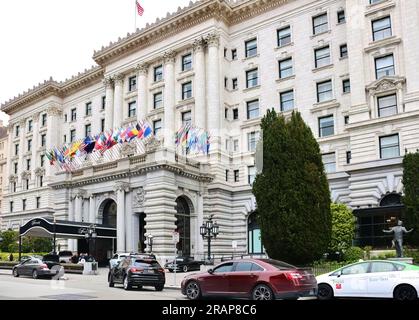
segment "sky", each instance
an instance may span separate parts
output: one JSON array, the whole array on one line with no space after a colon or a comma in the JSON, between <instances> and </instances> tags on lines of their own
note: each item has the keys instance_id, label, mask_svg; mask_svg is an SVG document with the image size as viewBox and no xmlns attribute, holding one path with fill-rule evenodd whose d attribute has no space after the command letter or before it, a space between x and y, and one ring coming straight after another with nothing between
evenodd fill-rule
<instances>
[{"instance_id":1,"label":"sky","mask_svg":"<svg viewBox=\"0 0 419 320\"><path fill-rule=\"evenodd\" d=\"M124 37L135 30L135 0L20 0L16 1L2 0L0 4L0 104L53 76L54 80L62 81L96 64L92 58L94 51L108 45L110 41L114 42L120 37ZM151 23L155 21L157 17L162 18L166 16L167 12L175 12L179 6L183 8L189 4L190 0L138 0L145 10L143 16L137 16L136 27L143 28L147 22ZM0 119L7 123L8 116L1 112Z\"/></svg>"}]
</instances>

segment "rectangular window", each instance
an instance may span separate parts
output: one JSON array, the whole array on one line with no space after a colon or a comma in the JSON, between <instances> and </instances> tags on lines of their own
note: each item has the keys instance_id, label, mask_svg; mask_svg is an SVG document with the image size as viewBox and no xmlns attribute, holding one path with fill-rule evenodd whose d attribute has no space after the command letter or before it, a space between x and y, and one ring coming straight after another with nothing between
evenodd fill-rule
<instances>
[{"instance_id":1,"label":"rectangular window","mask_svg":"<svg viewBox=\"0 0 419 320\"><path fill-rule=\"evenodd\" d=\"M245 42L245 46L246 58L256 56L257 54L257 40L256 38Z\"/></svg>"},{"instance_id":2,"label":"rectangular window","mask_svg":"<svg viewBox=\"0 0 419 320\"><path fill-rule=\"evenodd\" d=\"M328 22L327 13L326 13L313 17L313 33L314 35L322 33L328 31Z\"/></svg>"},{"instance_id":3,"label":"rectangular window","mask_svg":"<svg viewBox=\"0 0 419 320\"><path fill-rule=\"evenodd\" d=\"M154 68L154 82L157 82L163 80L163 66L161 65Z\"/></svg>"},{"instance_id":4,"label":"rectangular window","mask_svg":"<svg viewBox=\"0 0 419 320\"><path fill-rule=\"evenodd\" d=\"M342 58L346 58L348 57L348 53L347 44L344 44L340 46L340 57Z\"/></svg>"},{"instance_id":5,"label":"rectangular window","mask_svg":"<svg viewBox=\"0 0 419 320\"><path fill-rule=\"evenodd\" d=\"M380 97L378 97L378 113L379 117L382 117L389 116L397 114L397 97L395 93L391 95Z\"/></svg>"},{"instance_id":6,"label":"rectangular window","mask_svg":"<svg viewBox=\"0 0 419 320\"><path fill-rule=\"evenodd\" d=\"M230 144L229 139L226 139L225 142L225 149L228 153L230 150Z\"/></svg>"},{"instance_id":7,"label":"rectangular window","mask_svg":"<svg viewBox=\"0 0 419 320\"><path fill-rule=\"evenodd\" d=\"M334 118L332 114L331 116L323 117L319 118L319 137L324 137L334 135Z\"/></svg>"},{"instance_id":8,"label":"rectangular window","mask_svg":"<svg viewBox=\"0 0 419 320\"><path fill-rule=\"evenodd\" d=\"M238 89L238 80L237 78L233 78L232 81L232 90L234 90Z\"/></svg>"},{"instance_id":9,"label":"rectangular window","mask_svg":"<svg viewBox=\"0 0 419 320\"><path fill-rule=\"evenodd\" d=\"M248 169L248 183L249 185L253 185L254 181L256 177L256 167L254 166L249 166Z\"/></svg>"},{"instance_id":10,"label":"rectangular window","mask_svg":"<svg viewBox=\"0 0 419 320\"><path fill-rule=\"evenodd\" d=\"M42 147L46 146L46 134L42 134L41 137L41 145Z\"/></svg>"},{"instance_id":11,"label":"rectangular window","mask_svg":"<svg viewBox=\"0 0 419 320\"><path fill-rule=\"evenodd\" d=\"M66 114L64 114L64 122L66 123L68 120L68 115Z\"/></svg>"},{"instance_id":12,"label":"rectangular window","mask_svg":"<svg viewBox=\"0 0 419 320\"><path fill-rule=\"evenodd\" d=\"M227 52L228 52L227 48L224 48L224 58L227 58Z\"/></svg>"},{"instance_id":13,"label":"rectangular window","mask_svg":"<svg viewBox=\"0 0 419 320\"><path fill-rule=\"evenodd\" d=\"M105 110L106 104L106 96L102 96L101 109L104 110Z\"/></svg>"},{"instance_id":14,"label":"rectangular window","mask_svg":"<svg viewBox=\"0 0 419 320\"><path fill-rule=\"evenodd\" d=\"M257 143L258 141L260 136L260 132L252 132L248 133L248 151L251 152L255 152L256 150Z\"/></svg>"},{"instance_id":15,"label":"rectangular window","mask_svg":"<svg viewBox=\"0 0 419 320\"><path fill-rule=\"evenodd\" d=\"M17 174L18 172L18 164L16 161L14 164L14 174Z\"/></svg>"},{"instance_id":16,"label":"rectangular window","mask_svg":"<svg viewBox=\"0 0 419 320\"><path fill-rule=\"evenodd\" d=\"M87 104L86 102L85 109L85 115L87 116L91 116L92 114L92 104L93 103L89 102Z\"/></svg>"},{"instance_id":17,"label":"rectangular window","mask_svg":"<svg viewBox=\"0 0 419 320\"><path fill-rule=\"evenodd\" d=\"M257 69L253 69L246 72L247 85L247 89L248 88L254 87L258 85L258 69L256 68Z\"/></svg>"},{"instance_id":18,"label":"rectangular window","mask_svg":"<svg viewBox=\"0 0 419 320\"><path fill-rule=\"evenodd\" d=\"M86 137L91 136L91 124L87 124L86 126L85 124L85 135Z\"/></svg>"},{"instance_id":19,"label":"rectangular window","mask_svg":"<svg viewBox=\"0 0 419 320\"><path fill-rule=\"evenodd\" d=\"M36 208L39 209L40 207L40 202L41 198L40 197L36 197Z\"/></svg>"},{"instance_id":20,"label":"rectangular window","mask_svg":"<svg viewBox=\"0 0 419 320\"><path fill-rule=\"evenodd\" d=\"M18 125L16 125L15 130L15 136L18 137L20 133L20 126Z\"/></svg>"},{"instance_id":21,"label":"rectangular window","mask_svg":"<svg viewBox=\"0 0 419 320\"><path fill-rule=\"evenodd\" d=\"M137 116L136 115L137 106L136 101L135 101L128 103L128 116L129 118Z\"/></svg>"},{"instance_id":22,"label":"rectangular window","mask_svg":"<svg viewBox=\"0 0 419 320\"><path fill-rule=\"evenodd\" d=\"M77 115L76 108L75 108L71 110L71 121L76 121L77 119Z\"/></svg>"},{"instance_id":23,"label":"rectangular window","mask_svg":"<svg viewBox=\"0 0 419 320\"><path fill-rule=\"evenodd\" d=\"M22 211L25 211L26 209L26 199L22 199Z\"/></svg>"},{"instance_id":24,"label":"rectangular window","mask_svg":"<svg viewBox=\"0 0 419 320\"><path fill-rule=\"evenodd\" d=\"M192 54L188 54L182 57L182 71L192 70Z\"/></svg>"},{"instance_id":25,"label":"rectangular window","mask_svg":"<svg viewBox=\"0 0 419 320\"><path fill-rule=\"evenodd\" d=\"M234 108L233 111L233 120L238 120L239 118L239 112L238 108Z\"/></svg>"},{"instance_id":26,"label":"rectangular window","mask_svg":"<svg viewBox=\"0 0 419 320\"><path fill-rule=\"evenodd\" d=\"M40 158L40 167L44 167L45 159L45 155L41 155Z\"/></svg>"},{"instance_id":27,"label":"rectangular window","mask_svg":"<svg viewBox=\"0 0 419 320\"><path fill-rule=\"evenodd\" d=\"M344 121L345 125L349 124L349 118L350 120L349 116L344 116Z\"/></svg>"},{"instance_id":28,"label":"rectangular window","mask_svg":"<svg viewBox=\"0 0 419 320\"><path fill-rule=\"evenodd\" d=\"M162 122L159 118L159 120L153 121L153 127L154 135L156 136L158 135L162 128Z\"/></svg>"},{"instance_id":29,"label":"rectangular window","mask_svg":"<svg viewBox=\"0 0 419 320\"><path fill-rule=\"evenodd\" d=\"M315 50L315 67L318 68L329 65L331 64L330 53L330 47L328 46L321 48Z\"/></svg>"},{"instance_id":30,"label":"rectangular window","mask_svg":"<svg viewBox=\"0 0 419 320\"><path fill-rule=\"evenodd\" d=\"M12 189L14 193L15 192L17 191L17 184L15 181L12 185Z\"/></svg>"},{"instance_id":31,"label":"rectangular window","mask_svg":"<svg viewBox=\"0 0 419 320\"><path fill-rule=\"evenodd\" d=\"M192 98L192 82L188 82L183 84L182 85L182 100L186 100L187 99Z\"/></svg>"},{"instance_id":32,"label":"rectangular window","mask_svg":"<svg viewBox=\"0 0 419 320\"><path fill-rule=\"evenodd\" d=\"M231 50L232 60L237 60L237 49L233 49Z\"/></svg>"},{"instance_id":33,"label":"rectangular window","mask_svg":"<svg viewBox=\"0 0 419 320\"><path fill-rule=\"evenodd\" d=\"M370 0L370 2L369 0L370 4L374 4L384 1L382 0Z\"/></svg>"},{"instance_id":34,"label":"rectangular window","mask_svg":"<svg viewBox=\"0 0 419 320\"><path fill-rule=\"evenodd\" d=\"M391 19L389 16L387 17L382 18L372 21L373 36L373 40L376 41L384 39L392 36L392 32Z\"/></svg>"},{"instance_id":35,"label":"rectangular window","mask_svg":"<svg viewBox=\"0 0 419 320\"><path fill-rule=\"evenodd\" d=\"M39 179L39 187L43 187L43 176L40 176Z\"/></svg>"},{"instance_id":36,"label":"rectangular window","mask_svg":"<svg viewBox=\"0 0 419 320\"><path fill-rule=\"evenodd\" d=\"M27 144L27 150L28 152L32 150L32 139L28 139Z\"/></svg>"},{"instance_id":37,"label":"rectangular window","mask_svg":"<svg viewBox=\"0 0 419 320\"><path fill-rule=\"evenodd\" d=\"M19 144L15 144L15 155L18 155L19 153Z\"/></svg>"},{"instance_id":38,"label":"rectangular window","mask_svg":"<svg viewBox=\"0 0 419 320\"><path fill-rule=\"evenodd\" d=\"M226 76L224 79L224 88L226 88L227 90L228 86L228 79Z\"/></svg>"},{"instance_id":39,"label":"rectangular window","mask_svg":"<svg viewBox=\"0 0 419 320\"><path fill-rule=\"evenodd\" d=\"M400 135L397 134L388 136L382 137L380 137L380 158L383 159L398 157L400 156L399 140L399 136Z\"/></svg>"},{"instance_id":40,"label":"rectangular window","mask_svg":"<svg viewBox=\"0 0 419 320\"><path fill-rule=\"evenodd\" d=\"M322 159L326 173L332 173L336 172L336 160L335 153L327 153L329 154L324 154L322 155Z\"/></svg>"},{"instance_id":41,"label":"rectangular window","mask_svg":"<svg viewBox=\"0 0 419 320\"><path fill-rule=\"evenodd\" d=\"M225 108L225 119L228 119L228 108Z\"/></svg>"},{"instance_id":42,"label":"rectangular window","mask_svg":"<svg viewBox=\"0 0 419 320\"><path fill-rule=\"evenodd\" d=\"M137 88L137 77L135 76L133 76L129 78L129 92L135 91Z\"/></svg>"},{"instance_id":43,"label":"rectangular window","mask_svg":"<svg viewBox=\"0 0 419 320\"><path fill-rule=\"evenodd\" d=\"M27 159L26 162L26 170L29 170L27 171L31 170L31 159Z\"/></svg>"},{"instance_id":44,"label":"rectangular window","mask_svg":"<svg viewBox=\"0 0 419 320\"><path fill-rule=\"evenodd\" d=\"M278 47L281 47L291 43L291 29L289 25L288 27L282 28L277 30L277 39Z\"/></svg>"},{"instance_id":45,"label":"rectangular window","mask_svg":"<svg viewBox=\"0 0 419 320\"><path fill-rule=\"evenodd\" d=\"M10 212L13 212L14 210L14 205L13 201L10 201Z\"/></svg>"},{"instance_id":46,"label":"rectangular window","mask_svg":"<svg viewBox=\"0 0 419 320\"><path fill-rule=\"evenodd\" d=\"M393 54L378 58L375 59L376 74L376 78L379 79L386 76L391 76L395 75L394 60Z\"/></svg>"},{"instance_id":47,"label":"rectangular window","mask_svg":"<svg viewBox=\"0 0 419 320\"><path fill-rule=\"evenodd\" d=\"M282 111L286 111L294 109L294 91L292 90L289 91L280 93L280 110Z\"/></svg>"},{"instance_id":48,"label":"rectangular window","mask_svg":"<svg viewBox=\"0 0 419 320\"><path fill-rule=\"evenodd\" d=\"M28 132L32 132L33 126L33 122L34 121L30 120L28 122Z\"/></svg>"},{"instance_id":49,"label":"rectangular window","mask_svg":"<svg viewBox=\"0 0 419 320\"><path fill-rule=\"evenodd\" d=\"M70 142L74 142L76 138L76 130L74 129L70 131Z\"/></svg>"},{"instance_id":50,"label":"rectangular window","mask_svg":"<svg viewBox=\"0 0 419 320\"><path fill-rule=\"evenodd\" d=\"M351 159L352 159L351 155L351 151L347 151L346 154L346 163L349 164L351 163Z\"/></svg>"},{"instance_id":51,"label":"rectangular window","mask_svg":"<svg viewBox=\"0 0 419 320\"><path fill-rule=\"evenodd\" d=\"M182 125L184 126L188 124L191 124L192 121L191 116L191 111L186 112L182 113Z\"/></svg>"},{"instance_id":52,"label":"rectangular window","mask_svg":"<svg viewBox=\"0 0 419 320\"><path fill-rule=\"evenodd\" d=\"M340 23L344 23L346 22L346 18L345 11L343 10L339 11L337 13L337 20L340 25Z\"/></svg>"},{"instance_id":53,"label":"rectangular window","mask_svg":"<svg viewBox=\"0 0 419 320\"><path fill-rule=\"evenodd\" d=\"M343 91L343 93L350 93L351 90L350 81L349 79L346 79L342 81Z\"/></svg>"},{"instance_id":54,"label":"rectangular window","mask_svg":"<svg viewBox=\"0 0 419 320\"><path fill-rule=\"evenodd\" d=\"M332 100L333 98L332 82L333 81L329 80L328 81L317 83L317 100L319 103L322 102Z\"/></svg>"},{"instance_id":55,"label":"rectangular window","mask_svg":"<svg viewBox=\"0 0 419 320\"><path fill-rule=\"evenodd\" d=\"M225 170L225 181L228 181L229 175L229 170Z\"/></svg>"},{"instance_id":56,"label":"rectangular window","mask_svg":"<svg viewBox=\"0 0 419 320\"><path fill-rule=\"evenodd\" d=\"M233 150L234 152L238 152L239 150L239 139L238 141L237 139L233 141Z\"/></svg>"},{"instance_id":57,"label":"rectangular window","mask_svg":"<svg viewBox=\"0 0 419 320\"><path fill-rule=\"evenodd\" d=\"M279 78L285 78L289 77L293 75L293 65L292 58L290 58L280 61L279 62Z\"/></svg>"},{"instance_id":58,"label":"rectangular window","mask_svg":"<svg viewBox=\"0 0 419 320\"><path fill-rule=\"evenodd\" d=\"M259 100L255 100L247 102L247 119L254 119L259 117Z\"/></svg>"},{"instance_id":59,"label":"rectangular window","mask_svg":"<svg viewBox=\"0 0 419 320\"><path fill-rule=\"evenodd\" d=\"M239 182L239 170L234 170L234 182Z\"/></svg>"},{"instance_id":60,"label":"rectangular window","mask_svg":"<svg viewBox=\"0 0 419 320\"><path fill-rule=\"evenodd\" d=\"M101 132L104 132L105 130L105 119L101 119Z\"/></svg>"},{"instance_id":61,"label":"rectangular window","mask_svg":"<svg viewBox=\"0 0 419 320\"><path fill-rule=\"evenodd\" d=\"M65 134L63 137L63 142L66 143L67 141L67 137Z\"/></svg>"},{"instance_id":62,"label":"rectangular window","mask_svg":"<svg viewBox=\"0 0 419 320\"><path fill-rule=\"evenodd\" d=\"M47 124L47 114L42 114L41 121L42 127L46 126Z\"/></svg>"},{"instance_id":63,"label":"rectangular window","mask_svg":"<svg viewBox=\"0 0 419 320\"><path fill-rule=\"evenodd\" d=\"M153 95L153 108L156 109L163 107L163 94L162 92L158 92Z\"/></svg>"}]
</instances>

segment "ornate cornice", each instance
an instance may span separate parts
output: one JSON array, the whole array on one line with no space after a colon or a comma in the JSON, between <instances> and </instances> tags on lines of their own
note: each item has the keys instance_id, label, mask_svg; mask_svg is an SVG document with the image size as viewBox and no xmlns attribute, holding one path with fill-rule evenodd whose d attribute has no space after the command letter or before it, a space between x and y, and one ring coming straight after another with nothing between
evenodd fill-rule
<instances>
[{"instance_id":1,"label":"ornate cornice","mask_svg":"<svg viewBox=\"0 0 419 320\"><path fill-rule=\"evenodd\" d=\"M139 74L140 75L147 75L148 71L149 65L145 63L141 63L136 66L136 70Z\"/></svg>"}]
</instances>

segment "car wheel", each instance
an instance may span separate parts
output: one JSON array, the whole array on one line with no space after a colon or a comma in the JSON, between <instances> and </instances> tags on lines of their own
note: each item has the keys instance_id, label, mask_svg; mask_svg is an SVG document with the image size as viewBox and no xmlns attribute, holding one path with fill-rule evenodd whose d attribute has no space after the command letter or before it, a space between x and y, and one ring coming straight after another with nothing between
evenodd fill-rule
<instances>
[{"instance_id":1,"label":"car wheel","mask_svg":"<svg viewBox=\"0 0 419 320\"><path fill-rule=\"evenodd\" d=\"M125 290L131 290L132 287L130 283L129 284L128 276L126 276L124 277L123 286Z\"/></svg>"},{"instance_id":2,"label":"car wheel","mask_svg":"<svg viewBox=\"0 0 419 320\"><path fill-rule=\"evenodd\" d=\"M258 284L253 290L252 295L252 299L255 300L273 300L274 298L272 291L267 285L263 284Z\"/></svg>"},{"instance_id":3,"label":"car wheel","mask_svg":"<svg viewBox=\"0 0 419 320\"><path fill-rule=\"evenodd\" d=\"M395 300L404 301L413 301L417 299L417 293L415 289L415 288L410 285L400 285L394 290L394 294L393 295Z\"/></svg>"},{"instance_id":4,"label":"car wheel","mask_svg":"<svg viewBox=\"0 0 419 320\"><path fill-rule=\"evenodd\" d=\"M195 281L190 281L186 286L186 290L185 290L187 298L191 300L197 300L202 297L200 296L202 295L201 290L199 284Z\"/></svg>"},{"instance_id":5,"label":"car wheel","mask_svg":"<svg viewBox=\"0 0 419 320\"><path fill-rule=\"evenodd\" d=\"M109 286L110 287L114 287L114 285L113 276L111 275L109 275L109 280L108 278Z\"/></svg>"},{"instance_id":6,"label":"car wheel","mask_svg":"<svg viewBox=\"0 0 419 320\"><path fill-rule=\"evenodd\" d=\"M13 271L13 276L15 277L19 277L19 274L17 268L14 268Z\"/></svg>"},{"instance_id":7,"label":"car wheel","mask_svg":"<svg viewBox=\"0 0 419 320\"><path fill-rule=\"evenodd\" d=\"M188 272L188 266L186 265L182 267L184 268L183 269L182 268L183 272Z\"/></svg>"},{"instance_id":8,"label":"car wheel","mask_svg":"<svg viewBox=\"0 0 419 320\"><path fill-rule=\"evenodd\" d=\"M157 285L156 287L155 285L155 290L158 291L162 291L164 289L164 285Z\"/></svg>"},{"instance_id":9,"label":"car wheel","mask_svg":"<svg viewBox=\"0 0 419 320\"><path fill-rule=\"evenodd\" d=\"M38 279L38 275L37 270L33 270L32 274L32 278L34 279Z\"/></svg>"},{"instance_id":10,"label":"car wheel","mask_svg":"<svg viewBox=\"0 0 419 320\"><path fill-rule=\"evenodd\" d=\"M324 284L318 284L318 292L317 296L319 300L328 300L333 299L334 295L334 293L332 288L330 285L322 283Z\"/></svg>"}]
</instances>

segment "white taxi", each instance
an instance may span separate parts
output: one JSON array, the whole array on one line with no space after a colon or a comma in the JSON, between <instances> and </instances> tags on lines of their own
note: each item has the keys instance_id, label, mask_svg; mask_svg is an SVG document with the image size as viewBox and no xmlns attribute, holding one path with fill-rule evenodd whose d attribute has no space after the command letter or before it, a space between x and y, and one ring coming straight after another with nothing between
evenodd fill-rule
<instances>
[{"instance_id":1,"label":"white taxi","mask_svg":"<svg viewBox=\"0 0 419 320\"><path fill-rule=\"evenodd\" d=\"M415 300L418 298L419 286L419 266L400 262L385 260L372 260L370 261L363 261L345 266L330 273L321 275L316 277L318 285L318 298L321 300L331 299L335 297L354 297L377 298L393 298L397 300Z\"/></svg>"}]
</instances>

